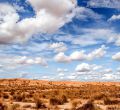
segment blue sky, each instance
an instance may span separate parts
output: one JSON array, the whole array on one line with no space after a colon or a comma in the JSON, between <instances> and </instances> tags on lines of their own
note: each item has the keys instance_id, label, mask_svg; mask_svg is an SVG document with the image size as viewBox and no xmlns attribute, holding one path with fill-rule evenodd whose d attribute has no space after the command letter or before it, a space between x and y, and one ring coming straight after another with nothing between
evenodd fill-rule
<instances>
[{"instance_id":1,"label":"blue sky","mask_svg":"<svg viewBox=\"0 0 120 110\"><path fill-rule=\"evenodd\" d=\"M61 0L52 0L49 4L47 0L0 0L0 78L25 78L36 79L59 80L66 80L89 81L120 81L120 18L120 0L113 1L115 0L65 0L67 1Z\"/></svg>"}]
</instances>

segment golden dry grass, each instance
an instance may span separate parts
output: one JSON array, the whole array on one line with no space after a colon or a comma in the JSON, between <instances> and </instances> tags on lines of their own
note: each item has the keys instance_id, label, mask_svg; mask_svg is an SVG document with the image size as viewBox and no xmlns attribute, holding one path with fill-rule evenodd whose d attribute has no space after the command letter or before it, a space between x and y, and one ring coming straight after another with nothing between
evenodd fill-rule
<instances>
[{"instance_id":1,"label":"golden dry grass","mask_svg":"<svg viewBox=\"0 0 120 110\"><path fill-rule=\"evenodd\" d=\"M63 110L120 110L120 82L72 82L68 81L64 82L42 81L36 80L16 79L1 79L0 82L0 110L37 110L41 109L46 110L58 110L56 109Z\"/></svg>"}]
</instances>

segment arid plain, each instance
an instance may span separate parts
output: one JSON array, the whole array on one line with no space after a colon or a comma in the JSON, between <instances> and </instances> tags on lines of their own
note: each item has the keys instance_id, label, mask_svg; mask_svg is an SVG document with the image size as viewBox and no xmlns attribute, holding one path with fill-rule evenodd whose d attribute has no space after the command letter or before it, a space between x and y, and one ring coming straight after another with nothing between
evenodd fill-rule
<instances>
[{"instance_id":1,"label":"arid plain","mask_svg":"<svg viewBox=\"0 0 120 110\"><path fill-rule=\"evenodd\" d=\"M120 110L120 82L81 82L63 81L47 81L37 80L17 79L1 79L0 82L0 110Z\"/></svg>"}]
</instances>

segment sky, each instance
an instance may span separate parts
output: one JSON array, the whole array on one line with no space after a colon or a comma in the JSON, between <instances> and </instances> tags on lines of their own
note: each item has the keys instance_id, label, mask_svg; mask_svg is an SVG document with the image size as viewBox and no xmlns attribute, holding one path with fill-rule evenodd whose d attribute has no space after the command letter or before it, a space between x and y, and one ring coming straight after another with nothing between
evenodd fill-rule
<instances>
[{"instance_id":1,"label":"sky","mask_svg":"<svg viewBox=\"0 0 120 110\"><path fill-rule=\"evenodd\" d=\"M0 0L0 78L25 78L34 79L51 80L55 81L59 80L84 81L120 81L120 0L49 0L51 1L45 0Z\"/></svg>"}]
</instances>

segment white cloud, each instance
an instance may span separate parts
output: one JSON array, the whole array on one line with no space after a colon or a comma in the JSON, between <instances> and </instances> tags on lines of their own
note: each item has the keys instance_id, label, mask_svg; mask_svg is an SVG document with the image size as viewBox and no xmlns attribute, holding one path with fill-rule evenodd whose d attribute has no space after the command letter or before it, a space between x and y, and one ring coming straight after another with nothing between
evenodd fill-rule
<instances>
[{"instance_id":1,"label":"white cloud","mask_svg":"<svg viewBox=\"0 0 120 110\"><path fill-rule=\"evenodd\" d=\"M42 76L42 79L47 80L51 79L50 78L49 76Z\"/></svg>"},{"instance_id":2,"label":"white cloud","mask_svg":"<svg viewBox=\"0 0 120 110\"><path fill-rule=\"evenodd\" d=\"M0 69L4 67L2 66L4 65L0 64Z\"/></svg>"},{"instance_id":3,"label":"white cloud","mask_svg":"<svg viewBox=\"0 0 120 110\"><path fill-rule=\"evenodd\" d=\"M74 45L79 45L85 47L83 46L88 46L98 44L102 44L104 40L106 43L113 43L118 46L120 45L120 39L119 41L120 37L120 33L116 32L113 28L108 29L108 28L101 29L103 28L80 28L76 26L77 27L74 27L76 31L76 32L80 32L84 34L76 35L72 36L68 34L69 35L62 36L58 36L54 37L54 40L61 42L69 42Z\"/></svg>"},{"instance_id":4,"label":"white cloud","mask_svg":"<svg viewBox=\"0 0 120 110\"><path fill-rule=\"evenodd\" d=\"M41 1L37 0L28 0L28 1L33 7L36 12L38 12L42 10L40 9L44 9L49 13L51 13L55 15L56 17L56 15L59 16L63 16L67 13L73 9L76 4L76 1L74 0L65 0L67 1L61 0L56 0L58 1L54 0L51 0L51 2L49 4L47 0L39 0Z\"/></svg>"},{"instance_id":5,"label":"white cloud","mask_svg":"<svg viewBox=\"0 0 120 110\"><path fill-rule=\"evenodd\" d=\"M18 37L19 36L14 36L16 35L17 35L16 28L16 23L19 19L19 15L17 14L15 9L11 6L7 4L0 4L0 8L1 6L0 11L0 43L9 42L9 41L14 39ZM14 32L14 35L13 34Z\"/></svg>"},{"instance_id":6,"label":"white cloud","mask_svg":"<svg viewBox=\"0 0 120 110\"><path fill-rule=\"evenodd\" d=\"M104 74L102 78L104 80L113 80L117 78L117 76L113 74Z\"/></svg>"},{"instance_id":7,"label":"white cloud","mask_svg":"<svg viewBox=\"0 0 120 110\"><path fill-rule=\"evenodd\" d=\"M102 72L108 73L112 73L114 71L110 68L106 69Z\"/></svg>"},{"instance_id":8,"label":"white cloud","mask_svg":"<svg viewBox=\"0 0 120 110\"><path fill-rule=\"evenodd\" d=\"M15 63L25 65L31 65L36 64L44 66L47 66L47 61L44 59L40 57L32 58L28 58L25 56L18 58L14 60Z\"/></svg>"},{"instance_id":9,"label":"white cloud","mask_svg":"<svg viewBox=\"0 0 120 110\"><path fill-rule=\"evenodd\" d=\"M88 6L93 7L102 7L111 8L115 8L120 9L120 1L118 0L92 0L88 1Z\"/></svg>"},{"instance_id":10,"label":"white cloud","mask_svg":"<svg viewBox=\"0 0 120 110\"><path fill-rule=\"evenodd\" d=\"M114 55L112 57L113 60L120 61L120 52L119 52Z\"/></svg>"},{"instance_id":11,"label":"white cloud","mask_svg":"<svg viewBox=\"0 0 120 110\"><path fill-rule=\"evenodd\" d=\"M106 41L106 43L113 43L118 46L120 45L120 39L119 41L120 37L120 34L118 33L113 29L83 29L83 32L87 34L84 34L84 36L86 39L85 41L87 41L87 38L89 38L90 35L91 37L92 42L93 40L93 44L97 43L98 44L101 42L97 40L100 39ZM88 42L89 44L89 41Z\"/></svg>"},{"instance_id":12,"label":"white cloud","mask_svg":"<svg viewBox=\"0 0 120 110\"><path fill-rule=\"evenodd\" d=\"M70 57L72 58L70 59L77 60L92 60L96 58L100 58L104 56L106 52L106 48L103 44L101 47L92 51L91 53L85 54L84 51L78 52L76 52L72 53Z\"/></svg>"},{"instance_id":13,"label":"white cloud","mask_svg":"<svg viewBox=\"0 0 120 110\"><path fill-rule=\"evenodd\" d=\"M110 21L120 20L120 15L113 15L112 17L107 20Z\"/></svg>"},{"instance_id":14,"label":"white cloud","mask_svg":"<svg viewBox=\"0 0 120 110\"><path fill-rule=\"evenodd\" d=\"M103 68L103 66L99 65L93 65L93 67L92 67L94 71L99 70Z\"/></svg>"},{"instance_id":15,"label":"white cloud","mask_svg":"<svg viewBox=\"0 0 120 110\"><path fill-rule=\"evenodd\" d=\"M28 57L25 56L21 57L19 59L15 59L14 61L19 64L24 64L26 62L27 58Z\"/></svg>"},{"instance_id":16,"label":"white cloud","mask_svg":"<svg viewBox=\"0 0 120 110\"><path fill-rule=\"evenodd\" d=\"M88 18L95 19L97 20L102 18L102 15L100 15L96 13L92 10L88 8L83 7L79 7L75 9L74 12L76 16L75 17L80 20L87 20Z\"/></svg>"},{"instance_id":17,"label":"white cloud","mask_svg":"<svg viewBox=\"0 0 120 110\"><path fill-rule=\"evenodd\" d=\"M63 52L58 53L55 57L54 56L55 61L59 62L64 63L70 62L71 60L68 55L67 57Z\"/></svg>"},{"instance_id":18,"label":"white cloud","mask_svg":"<svg viewBox=\"0 0 120 110\"><path fill-rule=\"evenodd\" d=\"M105 67L101 65L91 64L86 63L82 63L76 66L74 75L78 78L84 79L85 80L86 78L87 82L89 80L93 80L94 78L95 81L100 80L101 81L105 81L110 80L111 81L115 80L119 80L120 76L119 78L119 71L118 73L114 73L112 69L110 68L103 68Z\"/></svg>"},{"instance_id":19,"label":"white cloud","mask_svg":"<svg viewBox=\"0 0 120 110\"><path fill-rule=\"evenodd\" d=\"M102 68L104 68L100 65L92 64L82 63L78 65L77 65L75 69L76 73L77 72L80 72L81 75L81 72L88 72L89 74L91 72L92 74L92 72L100 70ZM83 74L84 74L85 73L83 73ZM79 73L78 73L78 74L79 74Z\"/></svg>"},{"instance_id":20,"label":"white cloud","mask_svg":"<svg viewBox=\"0 0 120 110\"><path fill-rule=\"evenodd\" d=\"M63 77L65 74L63 73L59 73L58 75Z\"/></svg>"},{"instance_id":21,"label":"white cloud","mask_svg":"<svg viewBox=\"0 0 120 110\"><path fill-rule=\"evenodd\" d=\"M120 67L119 68L118 66L117 71L120 72Z\"/></svg>"},{"instance_id":22,"label":"white cloud","mask_svg":"<svg viewBox=\"0 0 120 110\"><path fill-rule=\"evenodd\" d=\"M7 16L8 14L8 16L12 14L16 13L15 9L10 5L6 3L4 4L5 3L0 3L0 8L1 6L0 11L0 16L3 17L2 15L5 14L4 16ZM3 18L3 20L4 20L4 19Z\"/></svg>"},{"instance_id":23,"label":"white cloud","mask_svg":"<svg viewBox=\"0 0 120 110\"><path fill-rule=\"evenodd\" d=\"M57 67L57 72L60 73L68 72L68 69L58 68Z\"/></svg>"},{"instance_id":24,"label":"white cloud","mask_svg":"<svg viewBox=\"0 0 120 110\"><path fill-rule=\"evenodd\" d=\"M56 52L63 52L67 50L67 46L62 42L57 42L59 43L53 43L49 45L48 44L48 48L52 49Z\"/></svg>"},{"instance_id":25,"label":"white cloud","mask_svg":"<svg viewBox=\"0 0 120 110\"><path fill-rule=\"evenodd\" d=\"M86 34L87 37L92 36L94 40L95 39L99 39L108 40L109 37L114 36L117 34L113 31L115 30L109 29L105 29L99 28L97 29L93 28L89 28L87 29L83 29L83 32L88 34Z\"/></svg>"},{"instance_id":26,"label":"white cloud","mask_svg":"<svg viewBox=\"0 0 120 110\"><path fill-rule=\"evenodd\" d=\"M54 61L61 62L68 62L76 60L94 60L94 59L103 57L106 53L106 48L103 44L100 48L96 49L90 53L86 54L85 54L84 50L80 51L76 51L72 53L71 54L70 56L66 56L63 52L57 54L54 59L56 60Z\"/></svg>"},{"instance_id":27,"label":"white cloud","mask_svg":"<svg viewBox=\"0 0 120 110\"><path fill-rule=\"evenodd\" d=\"M102 48L99 48L88 54L87 58L88 60L92 60L96 58L100 58L104 56L106 53L106 48L103 44L101 47Z\"/></svg>"},{"instance_id":28,"label":"white cloud","mask_svg":"<svg viewBox=\"0 0 120 110\"><path fill-rule=\"evenodd\" d=\"M120 46L120 37L119 35L115 43L117 45L115 46Z\"/></svg>"},{"instance_id":29,"label":"white cloud","mask_svg":"<svg viewBox=\"0 0 120 110\"><path fill-rule=\"evenodd\" d=\"M75 80L76 78L76 76L74 75L69 75L71 76L66 77L71 80Z\"/></svg>"},{"instance_id":30,"label":"white cloud","mask_svg":"<svg viewBox=\"0 0 120 110\"><path fill-rule=\"evenodd\" d=\"M82 35L80 36L75 37L77 38L72 38L71 43L76 45L80 45L84 47L85 46L94 45L98 43L95 39L92 38L92 36L90 37Z\"/></svg>"},{"instance_id":31,"label":"white cloud","mask_svg":"<svg viewBox=\"0 0 120 110\"><path fill-rule=\"evenodd\" d=\"M0 43L5 43L18 42L22 42L27 40L33 35L37 33L49 33L54 32L57 30L72 19L74 15L73 15L72 11L75 8L76 4L74 1L70 0L60 0L56 2L56 0L52 0L49 4L47 0L28 0L28 1L33 7L35 11L36 15L33 17L29 18L25 18L20 21L19 20L19 16L14 7L8 4L6 4L0 3L0 39ZM28 28L31 27L33 28Z\"/></svg>"},{"instance_id":32,"label":"white cloud","mask_svg":"<svg viewBox=\"0 0 120 110\"><path fill-rule=\"evenodd\" d=\"M19 4L14 3L13 6L14 7L16 11L20 12L24 12L28 10L25 10L23 6L17 5Z\"/></svg>"},{"instance_id":33,"label":"white cloud","mask_svg":"<svg viewBox=\"0 0 120 110\"><path fill-rule=\"evenodd\" d=\"M36 57L35 60L35 64L40 64L44 66L47 66L47 62L44 58L40 57Z\"/></svg>"},{"instance_id":34,"label":"white cloud","mask_svg":"<svg viewBox=\"0 0 120 110\"><path fill-rule=\"evenodd\" d=\"M91 66L90 65L86 63L83 63L79 65L78 64L75 70L78 72L89 72L91 70Z\"/></svg>"},{"instance_id":35,"label":"white cloud","mask_svg":"<svg viewBox=\"0 0 120 110\"><path fill-rule=\"evenodd\" d=\"M86 55L85 55L84 51L77 51L73 52L70 56L71 60L82 60L86 59Z\"/></svg>"}]
</instances>

